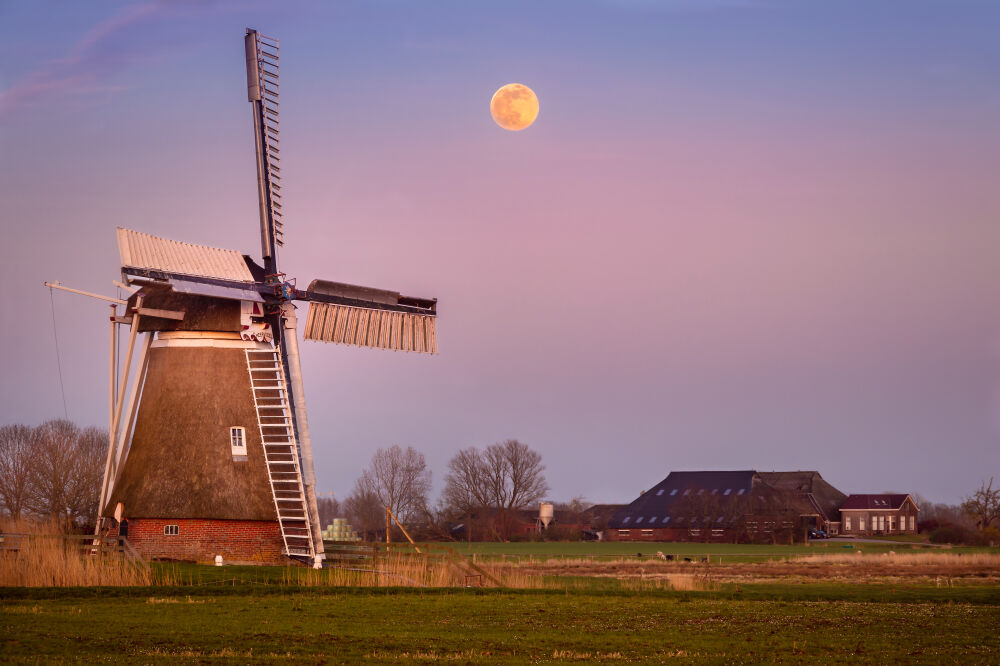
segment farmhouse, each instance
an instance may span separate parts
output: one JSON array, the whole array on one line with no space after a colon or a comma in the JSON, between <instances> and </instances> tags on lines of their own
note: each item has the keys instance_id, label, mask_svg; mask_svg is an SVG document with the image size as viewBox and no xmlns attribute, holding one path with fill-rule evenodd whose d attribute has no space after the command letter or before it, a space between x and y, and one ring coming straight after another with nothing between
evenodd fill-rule
<instances>
[{"instance_id":1,"label":"farmhouse","mask_svg":"<svg viewBox=\"0 0 1000 666\"><path fill-rule=\"evenodd\" d=\"M916 534L919 509L909 494L851 494L840 507L842 533L846 535Z\"/></svg>"},{"instance_id":2,"label":"farmhouse","mask_svg":"<svg viewBox=\"0 0 1000 666\"><path fill-rule=\"evenodd\" d=\"M746 471L701 471L671 472L668 477L615 514L609 521L605 536L610 541L769 541L802 538L808 529L836 529L840 523L838 510L846 495L828 483L816 471L768 472Z\"/></svg>"}]
</instances>

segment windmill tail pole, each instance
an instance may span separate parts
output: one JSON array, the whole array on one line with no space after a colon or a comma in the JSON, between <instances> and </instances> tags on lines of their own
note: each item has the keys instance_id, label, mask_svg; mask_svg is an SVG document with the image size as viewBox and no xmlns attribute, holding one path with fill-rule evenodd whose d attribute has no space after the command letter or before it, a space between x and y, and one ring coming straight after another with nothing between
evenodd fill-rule
<instances>
[{"instance_id":1,"label":"windmill tail pole","mask_svg":"<svg viewBox=\"0 0 1000 666\"><path fill-rule=\"evenodd\" d=\"M111 468L113 460L114 449L122 411L124 404L124 400L126 385L140 319L139 310L142 306L143 296L138 295L133 313L125 362L121 369L121 386L115 394L115 409L112 414L111 425L109 435L109 448L99 497L98 512L95 528L95 534L99 533L101 522L101 514L104 508L104 504L108 498L109 484L111 480Z\"/></svg>"},{"instance_id":2,"label":"windmill tail pole","mask_svg":"<svg viewBox=\"0 0 1000 666\"><path fill-rule=\"evenodd\" d=\"M286 303L282 309L283 328L281 340L288 369L288 376L290 392L293 398L293 410L302 465L303 483L309 515L310 529L318 564L318 560L324 556L324 548L321 531L315 488L315 478L310 436L307 417L299 353L297 343L297 320L292 303Z\"/></svg>"}]
</instances>

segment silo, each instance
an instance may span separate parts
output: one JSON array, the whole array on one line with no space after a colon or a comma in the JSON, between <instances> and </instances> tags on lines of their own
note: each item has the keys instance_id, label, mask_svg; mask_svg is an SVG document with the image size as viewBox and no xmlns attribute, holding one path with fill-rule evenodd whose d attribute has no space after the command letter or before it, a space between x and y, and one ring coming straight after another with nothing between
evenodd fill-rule
<instances>
[{"instance_id":1,"label":"silo","mask_svg":"<svg viewBox=\"0 0 1000 666\"><path fill-rule=\"evenodd\" d=\"M540 503L539 520L542 526L542 529L547 529L554 519L554 507L552 503L544 502Z\"/></svg>"}]
</instances>

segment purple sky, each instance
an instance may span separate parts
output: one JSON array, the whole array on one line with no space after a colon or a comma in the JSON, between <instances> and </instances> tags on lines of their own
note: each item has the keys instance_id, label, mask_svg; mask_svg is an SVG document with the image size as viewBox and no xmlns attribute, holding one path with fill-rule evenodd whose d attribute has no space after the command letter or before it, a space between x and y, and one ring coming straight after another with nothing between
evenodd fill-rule
<instances>
[{"instance_id":1,"label":"purple sky","mask_svg":"<svg viewBox=\"0 0 1000 666\"><path fill-rule=\"evenodd\" d=\"M259 254L250 107L246 100L242 37L247 25L282 39L282 160L287 239L281 267L305 285L316 276L440 298L439 354L436 358L308 343L301 347L319 487L343 497L376 448L400 444L424 451L440 489L448 459L460 448L516 437L544 454L553 498L625 503L675 469L815 469L844 492L914 491L936 501L955 502L1000 470L1000 188L1000 7L976 2L719 2L625 0L587 3L257 3L0 3L0 127L4 341L0 422L36 422L63 415L47 279L111 295L119 271L114 226ZM85 424L107 421L107 307L96 301L56 292L54 302L69 418ZM538 121L522 133L504 132L488 116L490 95L508 81L532 86L542 104Z\"/></svg>"}]
</instances>

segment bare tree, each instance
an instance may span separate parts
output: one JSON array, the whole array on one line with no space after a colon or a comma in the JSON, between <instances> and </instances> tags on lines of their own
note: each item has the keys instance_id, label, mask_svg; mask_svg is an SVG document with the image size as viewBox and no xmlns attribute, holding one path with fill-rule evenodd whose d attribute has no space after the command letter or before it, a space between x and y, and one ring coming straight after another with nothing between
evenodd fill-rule
<instances>
[{"instance_id":1,"label":"bare tree","mask_svg":"<svg viewBox=\"0 0 1000 666\"><path fill-rule=\"evenodd\" d=\"M962 502L961 509L975 521L978 529L984 530L991 526L992 522L1000 519L1000 488L995 490L992 488L993 478L991 477L989 484L982 482L980 488Z\"/></svg>"},{"instance_id":2,"label":"bare tree","mask_svg":"<svg viewBox=\"0 0 1000 666\"><path fill-rule=\"evenodd\" d=\"M30 502L30 460L34 447L35 432L33 428L19 424L0 427L0 498L9 516L14 520L19 520Z\"/></svg>"},{"instance_id":3,"label":"bare tree","mask_svg":"<svg viewBox=\"0 0 1000 666\"><path fill-rule=\"evenodd\" d=\"M326 497L321 496L317 498L318 513L321 526L331 524L334 519L340 516L341 507L339 501L331 495Z\"/></svg>"},{"instance_id":4,"label":"bare tree","mask_svg":"<svg viewBox=\"0 0 1000 666\"><path fill-rule=\"evenodd\" d=\"M371 488L364 481L362 477L355 481L355 486L344 502L344 511L350 523L362 536L363 540L376 539L380 530L384 530L385 519L384 506Z\"/></svg>"},{"instance_id":5,"label":"bare tree","mask_svg":"<svg viewBox=\"0 0 1000 666\"><path fill-rule=\"evenodd\" d=\"M29 505L33 513L42 516L66 520L70 518L68 490L72 483L80 429L68 420L58 419L43 423L36 429L37 437L35 449L29 469L29 475L31 491Z\"/></svg>"},{"instance_id":6,"label":"bare tree","mask_svg":"<svg viewBox=\"0 0 1000 666\"><path fill-rule=\"evenodd\" d=\"M445 502L470 516L475 512L496 511L496 519L489 522L490 529L497 538L506 540L510 535L514 512L542 499L549 489L543 473L542 456L519 441L513 439L491 445L483 451L473 448L462 450L450 461L444 494Z\"/></svg>"},{"instance_id":7,"label":"bare tree","mask_svg":"<svg viewBox=\"0 0 1000 666\"><path fill-rule=\"evenodd\" d=\"M397 444L388 449L378 449L373 456L369 467L364 470L359 481L376 496L383 507L388 506L399 521L405 524L414 522L424 517L427 511L429 493L431 486L431 472L427 468L423 454L410 447L403 450Z\"/></svg>"}]
</instances>

